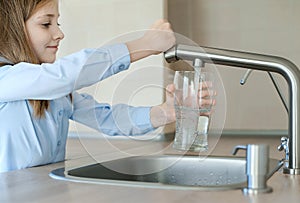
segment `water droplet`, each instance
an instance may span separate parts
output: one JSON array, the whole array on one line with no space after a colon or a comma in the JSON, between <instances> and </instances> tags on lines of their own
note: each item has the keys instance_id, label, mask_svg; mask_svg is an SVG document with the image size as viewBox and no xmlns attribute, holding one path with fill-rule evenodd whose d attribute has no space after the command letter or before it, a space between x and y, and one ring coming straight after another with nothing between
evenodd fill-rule
<instances>
[{"instance_id":1,"label":"water droplet","mask_svg":"<svg viewBox=\"0 0 300 203\"><path fill-rule=\"evenodd\" d=\"M171 176L171 181L172 183L176 183L176 180L174 175Z\"/></svg>"},{"instance_id":2,"label":"water droplet","mask_svg":"<svg viewBox=\"0 0 300 203\"><path fill-rule=\"evenodd\" d=\"M227 180L227 184L231 184L231 179L229 177Z\"/></svg>"},{"instance_id":3,"label":"water droplet","mask_svg":"<svg viewBox=\"0 0 300 203\"><path fill-rule=\"evenodd\" d=\"M198 185L202 185L203 183L202 184L202 179L199 179L198 181Z\"/></svg>"}]
</instances>

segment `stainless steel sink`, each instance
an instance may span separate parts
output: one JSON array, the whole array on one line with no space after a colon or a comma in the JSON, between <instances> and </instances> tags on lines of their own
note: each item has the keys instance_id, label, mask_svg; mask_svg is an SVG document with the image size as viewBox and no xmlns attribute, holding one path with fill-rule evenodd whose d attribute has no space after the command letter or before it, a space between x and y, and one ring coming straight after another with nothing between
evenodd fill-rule
<instances>
[{"instance_id":1,"label":"stainless steel sink","mask_svg":"<svg viewBox=\"0 0 300 203\"><path fill-rule=\"evenodd\" d=\"M69 170L65 170L65 168L60 168L53 171L49 174L52 178L79 182L116 185L137 186L158 188L173 189L221 190L242 188L246 186L245 166L246 162L244 157L218 157L210 156L206 157L192 156L165 155L159 156L138 156L119 159L85 166ZM269 159L269 168L268 179L283 165L280 161L273 159Z\"/></svg>"}]
</instances>

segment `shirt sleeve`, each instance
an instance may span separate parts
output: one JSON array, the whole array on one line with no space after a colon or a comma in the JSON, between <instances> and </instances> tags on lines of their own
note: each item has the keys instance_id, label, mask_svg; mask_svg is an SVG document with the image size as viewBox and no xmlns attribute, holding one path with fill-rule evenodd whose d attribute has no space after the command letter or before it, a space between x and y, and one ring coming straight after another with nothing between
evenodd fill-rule
<instances>
[{"instance_id":1,"label":"shirt sleeve","mask_svg":"<svg viewBox=\"0 0 300 203\"><path fill-rule=\"evenodd\" d=\"M111 106L105 103L99 103L94 100L93 97L87 94L79 94L75 92L73 95L73 106L74 104L73 114L71 117L72 120L79 122L108 135L141 135L154 130L151 123L150 118L150 107L135 107L123 104L119 104Z\"/></svg>"},{"instance_id":2,"label":"shirt sleeve","mask_svg":"<svg viewBox=\"0 0 300 203\"><path fill-rule=\"evenodd\" d=\"M24 63L24 62L13 65L7 65L0 68L0 101L4 102L28 99L43 100L52 100L67 95L76 90L93 84L121 71L128 69L130 62L130 56L126 44L117 44L96 49L85 49L81 51L57 60L55 63L44 63L40 65L36 64Z\"/></svg>"}]
</instances>

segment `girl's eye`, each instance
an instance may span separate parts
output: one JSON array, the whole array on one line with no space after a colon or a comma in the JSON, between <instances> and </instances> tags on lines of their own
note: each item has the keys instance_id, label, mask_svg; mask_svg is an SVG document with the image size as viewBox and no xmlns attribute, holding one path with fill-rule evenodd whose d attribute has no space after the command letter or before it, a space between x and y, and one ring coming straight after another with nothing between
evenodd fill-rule
<instances>
[{"instance_id":1,"label":"girl's eye","mask_svg":"<svg viewBox=\"0 0 300 203\"><path fill-rule=\"evenodd\" d=\"M50 23L44 23L41 25L47 28L52 24Z\"/></svg>"}]
</instances>

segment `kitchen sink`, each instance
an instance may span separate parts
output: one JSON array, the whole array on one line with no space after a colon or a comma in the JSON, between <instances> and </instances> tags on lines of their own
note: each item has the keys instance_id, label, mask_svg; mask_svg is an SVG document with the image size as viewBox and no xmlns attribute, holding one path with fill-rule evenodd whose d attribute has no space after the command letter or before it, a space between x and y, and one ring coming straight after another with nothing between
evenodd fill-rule
<instances>
[{"instance_id":1,"label":"kitchen sink","mask_svg":"<svg viewBox=\"0 0 300 203\"><path fill-rule=\"evenodd\" d=\"M118 159L84 166L68 170L61 168L55 170L50 173L51 178L71 181L101 184L118 185L146 187L170 189L223 190L242 188L246 186L246 174L245 176L246 162L245 157L219 156L195 156L187 155L183 156L175 155L161 155L157 156L137 156ZM282 166L283 162L273 159L269 159L269 168L268 179Z\"/></svg>"}]
</instances>

